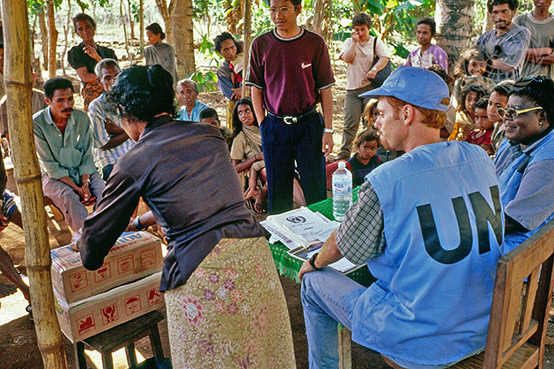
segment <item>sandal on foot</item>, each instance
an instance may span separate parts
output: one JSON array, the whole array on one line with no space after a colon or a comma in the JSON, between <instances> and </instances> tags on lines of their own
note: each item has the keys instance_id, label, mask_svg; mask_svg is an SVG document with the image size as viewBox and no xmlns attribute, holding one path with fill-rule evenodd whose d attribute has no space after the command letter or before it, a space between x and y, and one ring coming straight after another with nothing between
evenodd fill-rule
<instances>
[{"instance_id":1,"label":"sandal on foot","mask_svg":"<svg viewBox=\"0 0 554 369\"><path fill-rule=\"evenodd\" d=\"M266 213L266 209L261 205L257 203L254 203L252 207L252 210L257 214L264 214Z\"/></svg>"},{"instance_id":2,"label":"sandal on foot","mask_svg":"<svg viewBox=\"0 0 554 369\"><path fill-rule=\"evenodd\" d=\"M258 195L259 191L257 190L256 189L253 193L248 196L245 196L245 200L248 200L257 195Z\"/></svg>"}]
</instances>

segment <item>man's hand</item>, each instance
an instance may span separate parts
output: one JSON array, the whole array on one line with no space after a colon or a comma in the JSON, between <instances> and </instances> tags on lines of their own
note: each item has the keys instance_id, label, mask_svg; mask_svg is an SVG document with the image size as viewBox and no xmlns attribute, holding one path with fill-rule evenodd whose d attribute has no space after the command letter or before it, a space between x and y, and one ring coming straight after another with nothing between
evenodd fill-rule
<instances>
[{"instance_id":1,"label":"man's hand","mask_svg":"<svg viewBox=\"0 0 554 369\"><path fill-rule=\"evenodd\" d=\"M332 151L334 145L332 133L325 133L323 134L322 143L322 152L323 152L325 156L329 155Z\"/></svg>"},{"instance_id":2,"label":"man's hand","mask_svg":"<svg viewBox=\"0 0 554 369\"><path fill-rule=\"evenodd\" d=\"M298 274L298 279L302 282L303 275L304 275L307 273L315 271L315 269L313 269L309 262L309 260L306 260L303 264Z\"/></svg>"},{"instance_id":3,"label":"man's hand","mask_svg":"<svg viewBox=\"0 0 554 369\"><path fill-rule=\"evenodd\" d=\"M242 96L242 87L238 87L238 88L231 89L234 91L230 98L232 100L240 100Z\"/></svg>"},{"instance_id":4,"label":"man's hand","mask_svg":"<svg viewBox=\"0 0 554 369\"><path fill-rule=\"evenodd\" d=\"M135 225L135 218L131 218L129 221L128 225L125 230L125 232L137 232L138 230Z\"/></svg>"},{"instance_id":5,"label":"man's hand","mask_svg":"<svg viewBox=\"0 0 554 369\"><path fill-rule=\"evenodd\" d=\"M79 190L78 193L81 199L82 204L86 206L94 205L96 198L97 197L93 197L90 192L89 185L88 181L84 181Z\"/></svg>"}]
</instances>

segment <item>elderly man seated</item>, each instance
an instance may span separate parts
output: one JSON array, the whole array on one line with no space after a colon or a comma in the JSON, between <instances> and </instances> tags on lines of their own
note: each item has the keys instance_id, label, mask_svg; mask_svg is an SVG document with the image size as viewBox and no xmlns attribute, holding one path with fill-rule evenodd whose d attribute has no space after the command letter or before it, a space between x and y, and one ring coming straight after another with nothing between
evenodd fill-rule
<instances>
[{"instance_id":1,"label":"elderly man seated","mask_svg":"<svg viewBox=\"0 0 554 369\"><path fill-rule=\"evenodd\" d=\"M73 109L74 103L74 90L71 81L60 77L54 77L44 83L45 100L49 107L35 114L33 118L35 141L43 175L42 180L44 194L50 198L66 217L66 221L73 231L77 231L81 228L88 213L86 206L92 205L101 199L104 183L95 166L92 154L92 135L90 129L90 121L86 113Z\"/></svg>"},{"instance_id":2,"label":"elderly man seated","mask_svg":"<svg viewBox=\"0 0 554 369\"><path fill-rule=\"evenodd\" d=\"M299 274L302 284L302 297L309 347L310 368L338 368L337 321L352 331L353 340L380 353L399 366L407 368L444 368L483 349L485 345L496 267L503 238L503 214L500 201L498 182L492 162L480 147L463 142L441 142L439 131L444 125L449 102L447 85L437 74L420 68L399 67L381 87L363 94L368 97L378 97L376 126L380 132L382 143L390 151L404 150L406 154L380 166L369 174L358 192L359 199L347 213L343 223L324 245L320 252L304 263ZM367 289L326 266L344 257L357 264L367 264L371 272L378 280Z\"/></svg>"}]
</instances>

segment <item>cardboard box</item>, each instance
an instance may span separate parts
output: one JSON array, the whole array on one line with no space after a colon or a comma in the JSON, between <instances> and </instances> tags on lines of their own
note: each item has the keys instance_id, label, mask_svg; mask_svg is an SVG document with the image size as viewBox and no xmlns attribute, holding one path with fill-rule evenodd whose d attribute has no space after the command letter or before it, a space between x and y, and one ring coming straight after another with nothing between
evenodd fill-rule
<instances>
[{"instance_id":1,"label":"cardboard box","mask_svg":"<svg viewBox=\"0 0 554 369\"><path fill-rule=\"evenodd\" d=\"M80 341L136 318L156 309L164 308L164 302L163 295L159 290L161 271L139 280L113 289L89 298L70 304L65 301L55 289L54 293L56 300L56 311L62 332L73 342Z\"/></svg>"},{"instance_id":2,"label":"cardboard box","mask_svg":"<svg viewBox=\"0 0 554 369\"><path fill-rule=\"evenodd\" d=\"M104 260L104 264L97 271L90 271L85 269L82 264L79 253L74 251L68 246L51 250L52 264L52 283L55 290L69 304L109 290L116 287L152 274L162 269L163 259L160 239L147 232L128 232L121 236Z\"/></svg>"}]
</instances>

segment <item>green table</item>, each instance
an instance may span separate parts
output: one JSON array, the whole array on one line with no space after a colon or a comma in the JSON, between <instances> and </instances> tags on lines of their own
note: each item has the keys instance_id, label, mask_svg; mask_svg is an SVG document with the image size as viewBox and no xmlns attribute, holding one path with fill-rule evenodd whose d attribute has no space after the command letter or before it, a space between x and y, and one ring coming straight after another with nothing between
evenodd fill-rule
<instances>
[{"instance_id":1,"label":"green table","mask_svg":"<svg viewBox=\"0 0 554 369\"><path fill-rule=\"evenodd\" d=\"M299 283L297 276L300 269L303 263L302 261L288 254L289 249L280 242L273 244L269 244L278 271L282 275L294 280ZM357 282L367 287L375 280L368 270L367 266L363 267L350 272L347 276ZM328 199L318 202L307 207L314 212L318 211L329 219L334 220L332 207L333 207L332 198L328 198ZM353 190L353 201L357 201L357 193L359 186Z\"/></svg>"}]
</instances>

